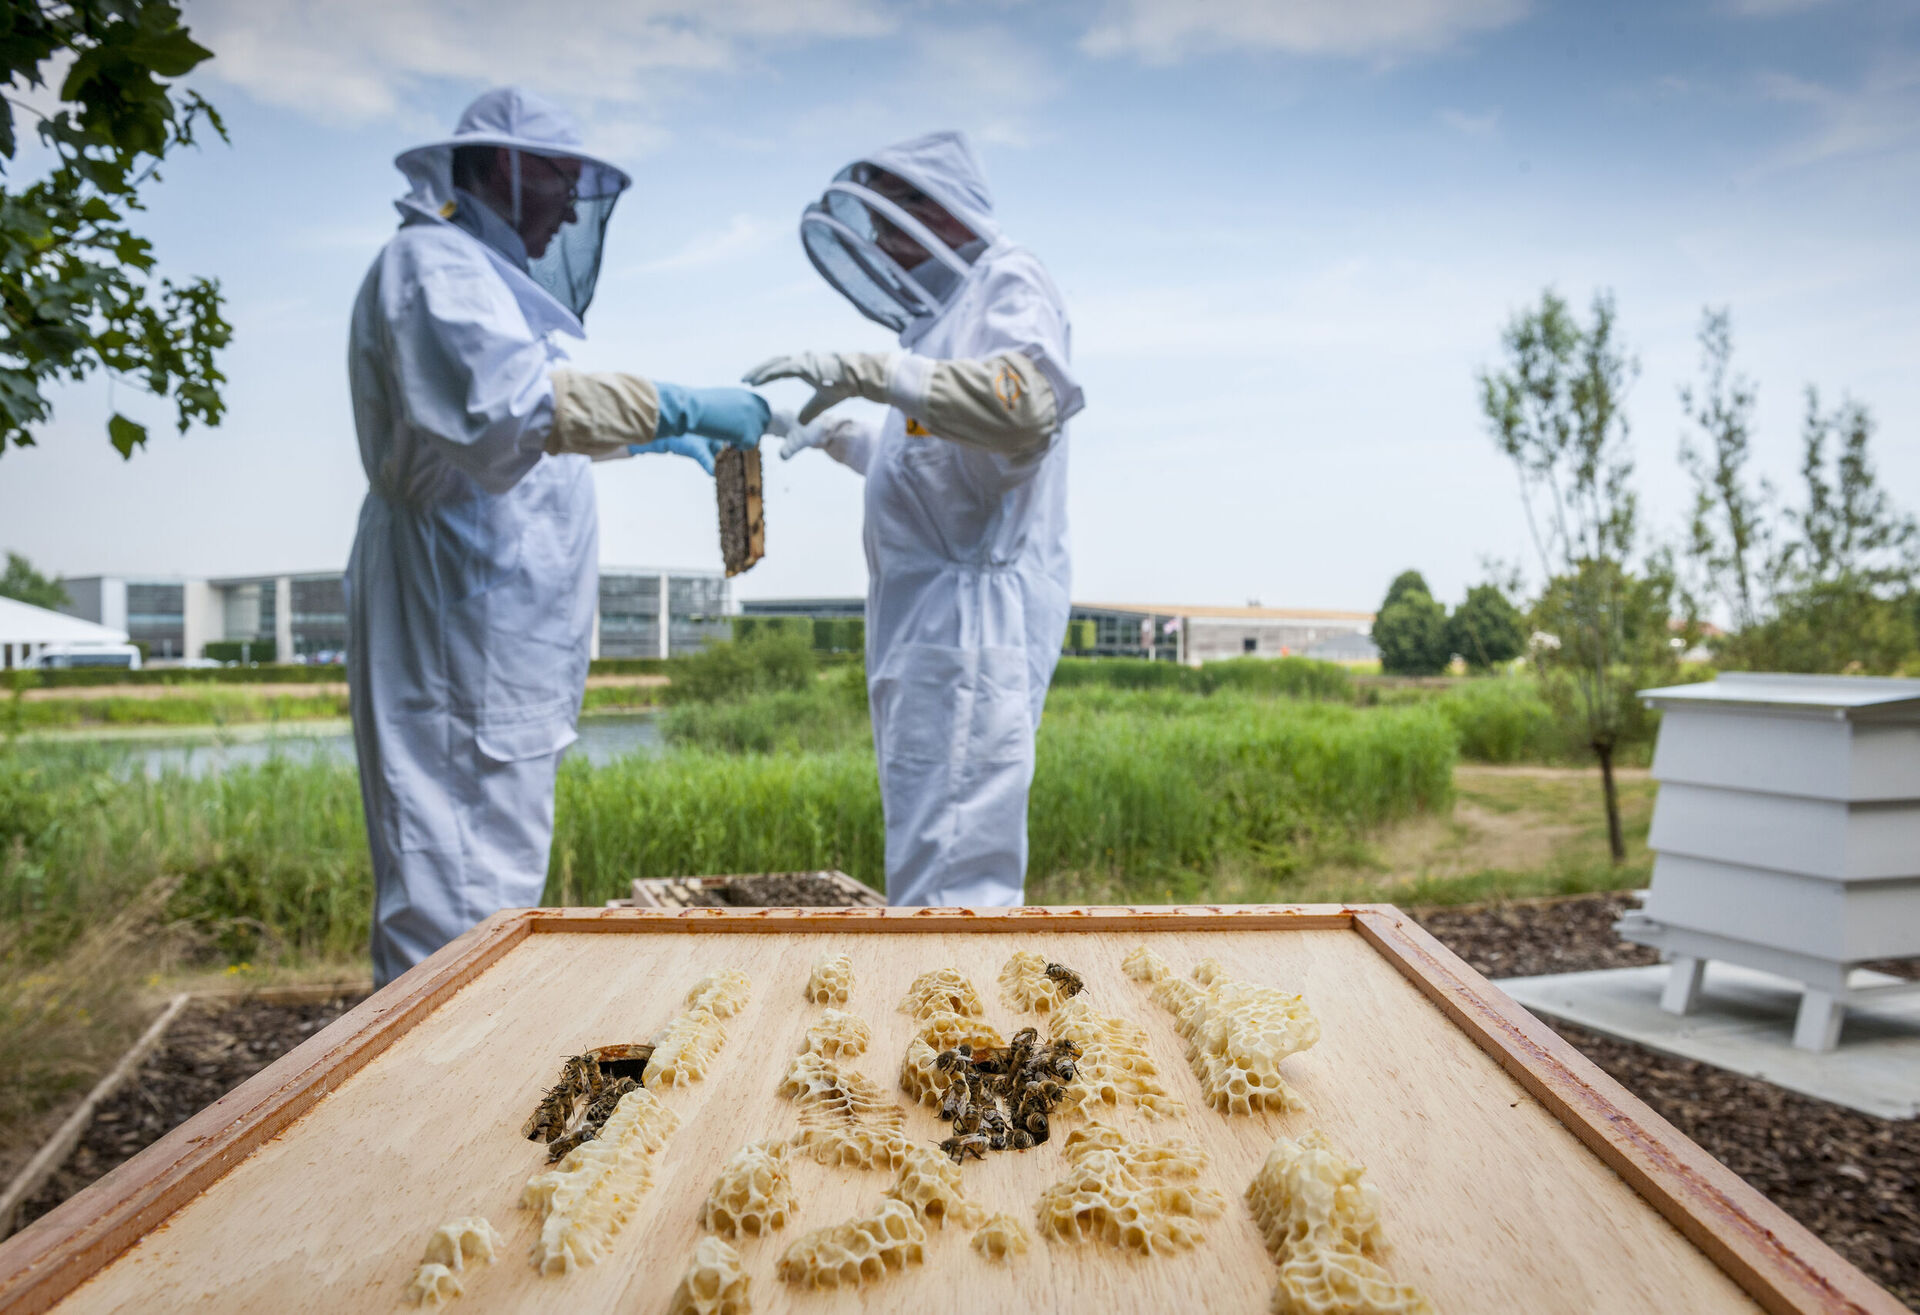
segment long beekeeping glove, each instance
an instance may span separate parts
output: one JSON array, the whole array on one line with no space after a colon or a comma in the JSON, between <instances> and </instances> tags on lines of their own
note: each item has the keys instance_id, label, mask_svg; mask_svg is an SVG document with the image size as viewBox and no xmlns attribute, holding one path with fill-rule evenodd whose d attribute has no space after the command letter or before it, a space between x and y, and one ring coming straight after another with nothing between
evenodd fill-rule
<instances>
[{"instance_id":1,"label":"long beekeeping glove","mask_svg":"<svg viewBox=\"0 0 1920 1315\"><path fill-rule=\"evenodd\" d=\"M1051 381L1024 352L1009 351L982 358L942 360L906 353L803 353L773 358L748 372L743 381L756 386L790 377L809 383L816 391L797 418L804 424L839 402L856 396L898 407L918 429L934 436L1012 456L1026 456L1044 447L1063 422Z\"/></svg>"}]
</instances>

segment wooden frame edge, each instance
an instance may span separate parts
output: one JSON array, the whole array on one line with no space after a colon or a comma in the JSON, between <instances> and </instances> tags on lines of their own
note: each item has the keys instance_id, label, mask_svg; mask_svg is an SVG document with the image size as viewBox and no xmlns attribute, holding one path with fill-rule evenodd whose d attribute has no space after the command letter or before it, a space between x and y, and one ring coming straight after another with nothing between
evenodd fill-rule
<instances>
[{"instance_id":1,"label":"wooden frame edge","mask_svg":"<svg viewBox=\"0 0 1920 1315\"><path fill-rule=\"evenodd\" d=\"M1035 924L1052 920L1045 930L1057 932L1152 930L1344 930L1351 927L1356 909L1371 907L1336 904L1187 906L1024 906L980 909L964 907L662 908L555 908L527 910L533 933L592 933L642 930L691 933L776 932L918 933L936 930L963 932L1022 932L1042 929Z\"/></svg>"},{"instance_id":2,"label":"wooden frame edge","mask_svg":"<svg viewBox=\"0 0 1920 1315\"><path fill-rule=\"evenodd\" d=\"M1907 1308L1801 1224L1693 1142L1548 1027L1393 906L1355 907L1353 926L1443 1012L1687 1238L1769 1312L1865 1315L1901 1315Z\"/></svg>"},{"instance_id":3,"label":"wooden frame edge","mask_svg":"<svg viewBox=\"0 0 1920 1315\"><path fill-rule=\"evenodd\" d=\"M360 1070L418 1020L529 935L534 911L518 910L495 915L442 948L424 962L365 1000L334 1024L343 1030L335 1040L323 1030L43 1217L0 1244L0 1310L12 1315L35 1315L49 1309L267 1141L293 1123L332 1089L331 1083Z\"/></svg>"}]
</instances>

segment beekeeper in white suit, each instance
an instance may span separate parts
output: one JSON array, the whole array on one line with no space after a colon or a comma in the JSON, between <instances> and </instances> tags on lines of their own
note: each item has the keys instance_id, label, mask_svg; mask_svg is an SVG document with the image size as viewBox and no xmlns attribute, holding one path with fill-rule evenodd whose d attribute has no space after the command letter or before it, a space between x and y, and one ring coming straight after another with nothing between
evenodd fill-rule
<instances>
[{"instance_id":1,"label":"beekeeper in white suit","mask_svg":"<svg viewBox=\"0 0 1920 1315\"><path fill-rule=\"evenodd\" d=\"M745 376L751 385L798 378L815 389L781 455L817 446L866 477L864 542L868 566L867 651L870 702L886 822L887 893L892 905L1012 905L1022 902L1035 733L1069 618L1070 569L1066 522L1067 422L1084 404L1070 367L1070 328L1060 294L1036 256L1000 233L982 169L964 135L943 131L886 148L842 170L801 219L803 245L818 271L865 315L899 332L900 352L872 354L807 353L768 361ZM820 413L853 396L891 405L879 428Z\"/></svg>"},{"instance_id":2,"label":"beekeeper in white suit","mask_svg":"<svg viewBox=\"0 0 1920 1315\"><path fill-rule=\"evenodd\" d=\"M346 578L352 715L376 890L372 947L376 984L383 984L498 909L538 904L547 871L558 758L575 737L597 595L597 510L589 460L647 451L680 451L708 469L720 443L756 444L770 417L766 403L746 389L686 389L628 374L570 372L558 335L585 337L581 318L594 292L606 224L628 175L585 150L569 115L536 95L510 88L487 92L466 109L451 137L405 152L396 161L412 189L398 204L402 226L372 264L352 312L348 370L360 450L369 485Z\"/></svg>"}]
</instances>

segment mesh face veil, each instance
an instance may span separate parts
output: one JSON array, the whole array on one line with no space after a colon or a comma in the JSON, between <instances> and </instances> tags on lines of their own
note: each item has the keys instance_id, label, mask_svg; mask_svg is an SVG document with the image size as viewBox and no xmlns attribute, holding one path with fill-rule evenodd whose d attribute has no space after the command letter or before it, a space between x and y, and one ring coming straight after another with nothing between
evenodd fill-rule
<instances>
[{"instance_id":1,"label":"mesh face veil","mask_svg":"<svg viewBox=\"0 0 1920 1315\"><path fill-rule=\"evenodd\" d=\"M504 87L481 94L462 114L452 135L402 152L394 162L411 184L411 192L398 203L403 214L451 220L456 204L453 157L460 148L479 147L506 151L506 177L497 179L489 200L474 193L471 173L459 186L513 231L505 242L482 236L483 243L534 281L572 321L568 332L580 333L579 318L592 300L600 266L605 231L618 195L632 182L626 173L587 149L571 114L524 88Z\"/></svg>"},{"instance_id":2,"label":"mesh face veil","mask_svg":"<svg viewBox=\"0 0 1920 1315\"><path fill-rule=\"evenodd\" d=\"M898 332L916 320L936 315L948 304L986 243L977 239L955 249L905 208L872 188L880 171L863 162L842 170L819 200L809 205L800 220L803 246L817 271L864 315ZM917 204L935 205L923 197Z\"/></svg>"},{"instance_id":3,"label":"mesh face veil","mask_svg":"<svg viewBox=\"0 0 1920 1315\"><path fill-rule=\"evenodd\" d=\"M579 177L569 187L565 218L537 257L529 251L527 273L552 296L582 319L594 296L603 253L605 232L615 205L626 184L624 177L590 160L582 160ZM553 159L573 159L515 151L513 184L514 226L519 229L535 189L545 186L550 193L567 183L549 162Z\"/></svg>"}]
</instances>

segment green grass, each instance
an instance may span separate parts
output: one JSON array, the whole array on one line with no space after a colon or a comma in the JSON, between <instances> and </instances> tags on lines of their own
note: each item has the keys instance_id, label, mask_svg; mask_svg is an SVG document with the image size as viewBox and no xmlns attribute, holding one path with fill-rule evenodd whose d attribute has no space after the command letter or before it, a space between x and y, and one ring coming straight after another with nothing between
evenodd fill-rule
<instances>
[{"instance_id":1,"label":"green grass","mask_svg":"<svg viewBox=\"0 0 1920 1315\"><path fill-rule=\"evenodd\" d=\"M1197 882L1226 865L1284 877L1320 846L1347 843L1367 829L1447 802L1454 743L1444 719L1430 709L1374 710L1245 698L1104 690L1066 699L1042 729L1030 824L1032 872L1039 881L1062 871L1126 876L1134 899L1171 873ZM371 885L356 778L348 765L288 757L203 778L132 775L109 748L22 744L0 755L0 919L22 932L26 952L54 954L133 892L171 882L166 914L208 957L266 962L359 955L367 933ZM794 747L775 734L775 752L725 752L711 745L740 735L746 711L675 709L673 717L696 718L707 744L597 767L570 761L560 775L548 903L597 903L624 892L633 877L837 867L879 887L884 881L884 839L876 767L846 688L829 679L804 692L758 696L744 706L770 725L783 700L794 703L796 736L838 743Z\"/></svg>"},{"instance_id":2,"label":"green grass","mask_svg":"<svg viewBox=\"0 0 1920 1315\"><path fill-rule=\"evenodd\" d=\"M1292 657L1275 659L1240 658L1191 667L1168 662L1150 662L1143 660L1064 658L1059 661L1051 688L1057 691L1093 686L1102 688L1177 691L1196 694L1210 694L1227 690L1266 695L1351 702L1355 697L1355 684L1347 669L1336 664Z\"/></svg>"},{"instance_id":3,"label":"green grass","mask_svg":"<svg viewBox=\"0 0 1920 1315\"><path fill-rule=\"evenodd\" d=\"M28 700L16 697L0 708L0 724L14 731L71 730L141 726L208 726L344 718L349 714L346 694L306 696L265 695L241 688L204 687L154 696L81 696Z\"/></svg>"}]
</instances>

